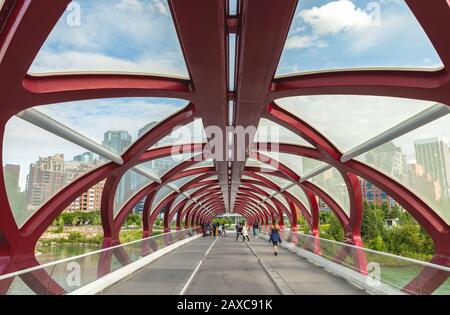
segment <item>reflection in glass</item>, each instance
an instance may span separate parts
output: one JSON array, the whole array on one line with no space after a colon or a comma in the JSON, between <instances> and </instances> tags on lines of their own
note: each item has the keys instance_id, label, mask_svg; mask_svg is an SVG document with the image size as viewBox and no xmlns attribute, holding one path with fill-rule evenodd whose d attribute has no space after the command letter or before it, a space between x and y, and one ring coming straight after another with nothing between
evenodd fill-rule
<instances>
[{"instance_id":1,"label":"reflection in glass","mask_svg":"<svg viewBox=\"0 0 450 315\"><path fill-rule=\"evenodd\" d=\"M333 199L334 199L337 203L348 216L350 215L350 202L347 187L341 174L334 167L316 176L309 180L312 183L319 187Z\"/></svg>"},{"instance_id":2,"label":"reflection in glass","mask_svg":"<svg viewBox=\"0 0 450 315\"><path fill-rule=\"evenodd\" d=\"M426 202L445 220L450 225L450 169L449 134L450 118L448 115L370 151L355 159L373 167L394 179L412 191Z\"/></svg>"}]
</instances>

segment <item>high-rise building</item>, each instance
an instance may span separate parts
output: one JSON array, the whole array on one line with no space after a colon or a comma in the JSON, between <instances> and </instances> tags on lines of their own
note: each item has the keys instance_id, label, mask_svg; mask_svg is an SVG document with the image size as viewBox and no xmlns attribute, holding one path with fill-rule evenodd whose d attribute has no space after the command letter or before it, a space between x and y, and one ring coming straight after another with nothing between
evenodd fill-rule
<instances>
[{"instance_id":1,"label":"high-rise building","mask_svg":"<svg viewBox=\"0 0 450 315\"><path fill-rule=\"evenodd\" d=\"M107 131L104 135L104 139L102 143L102 145L110 150L111 150L118 154L122 154L132 143L132 138L130 134L126 131Z\"/></svg>"},{"instance_id":2,"label":"high-rise building","mask_svg":"<svg viewBox=\"0 0 450 315\"><path fill-rule=\"evenodd\" d=\"M449 144L447 139L443 137L436 138L428 138L415 141L414 145L417 163L417 164L422 166L424 174L428 176L433 180L438 181L442 195L447 200L450 196L450 161Z\"/></svg>"},{"instance_id":3,"label":"high-rise building","mask_svg":"<svg viewBox=\"0 0 450 315\"><path fill-rule=\"evenodd\" d=\"M109 130L104 135L104 139L102 143L104 147L109 149L118 154L121 154L132 145L132 138L130 134L126 131L117 131ZM132 189L133 181L132 176L129 176L127 172L123 177L117 188L116 195L119 200L124 200L128 192Z\"/></svg>"},{"instance_id":4,"label":"high-rise building","mask_svg":"<svg viewBox=\"0 0 450 315\"><path fill-rule=\"evenodd\" d=\"M35 209L39 207L53 196L57 192L65 186L66 181L64 155L62 154L57 154L47 157L39 157L39 160L31 164L27 180L26 193L27 191L27 205L29 209Z\"/></svg>"},{"instance_id":5,"label":"high-rise building","mask_svg":"<svg viewBox=\"0 0 450 315\"><path fill-rule=\"evenodd\" d=\"M68 211L92 211L101 209L101 204L102 194L105 182L106 181L101 181L82 194L82 195L73 201L66 209Z\"/></svg>"},{"instance_id":6,"label":"high-rise building","mask_svg":"<svg viewBox=\"0 0 450 315\"><path fill-rule=\"evenodd\" d=\"M383 169L385 173L390 176L395 178L399 178L405 173L406 167L406 160L404 155L400 147L398 147L391 141L370 151L366 155L367 162L370 164L375 165Z\"/></svg>"},{"instance_id":7,"label":"high-rise building","mask_svg":"<svg viewBox=\"0 0 450 315\"><path fill-rule=\"evenodd\" d=\"M92 152L86 152L84 153L83 153L74 157L73 160L80 163L85 164L97 164L99 160L99 156L96 154Z\"/></svg>"}]
</instances>

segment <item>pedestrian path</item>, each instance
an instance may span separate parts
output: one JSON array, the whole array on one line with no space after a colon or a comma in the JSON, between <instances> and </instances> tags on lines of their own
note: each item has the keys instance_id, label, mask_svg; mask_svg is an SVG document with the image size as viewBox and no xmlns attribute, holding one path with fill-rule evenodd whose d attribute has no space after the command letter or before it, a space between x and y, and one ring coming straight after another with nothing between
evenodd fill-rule
<instances>
[{"instance_id":1,"label":"pedestrian path","mask_svg":"<svg viewBox=\"0 0 450 315\"><path fill-rule=\"evenodd\" d=\"M165 255L129 277L104 291L103 294L175 294L198 295L257 295L294 294L364 294L364 292L337 276L284 249L280 248L278 257L274 257L271 245L261 238L250 236L251 242L235 241L235 233L228 233L228 237L216 239L215 243L213 237L205 237L191 242Z\"/></svg>"}]
</instances>

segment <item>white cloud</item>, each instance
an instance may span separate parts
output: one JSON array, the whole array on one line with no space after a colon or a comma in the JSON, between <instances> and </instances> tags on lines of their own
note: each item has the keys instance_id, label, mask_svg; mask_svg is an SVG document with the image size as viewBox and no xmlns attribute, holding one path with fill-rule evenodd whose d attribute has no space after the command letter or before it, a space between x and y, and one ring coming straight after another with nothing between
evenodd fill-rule
<instances>
[{"instance_id":1,"label":"white cloud","mask_svg":"<svg viewBox=\"0 0 450 315\"><path fill-rule=\"evenodd\" d=\"M31 72L78 71L126 71L159 73L187 76L187 71L169 10L167 4L159 0L113 0L109 6L102 1L79 0L81 8L81 25L77 27L72 27L66 24L64 16L58 23L38 55L32 67Z\"/></svg>"},{"instance_id":2,"label":"white cloud","mask_svg":"<svg viewBox=\"0 0 450 315\"><path fill-rule=\"evenodd\" d=\"M367 28L373 26L375 22L372 16L368 13L358 8L350 0L340 0L338 1L330 2L320 7L314 7L310 9L304 10L299 13L299 17L304 20L307 24L311 25L315 34L320 35L336 34L340 32L357 30Z\"/></svg>"},{"instance_id":3,"label":"white cloud","mask_svg":"<svg viewBox=\"0 0 450 315\"><path fill-rule=\"evenodd\" d=\"M39 58L35 61L30 69L30 73L36 73L89 71L102 71L106 72L110 71L121 72L141 72L171 75L187 75L183 66L176 63L176 57L168 53L164 56L160 56L153 59L149 57L144 57L134 60L123 59L95 53L70 51L66 52L57 52L49 50L45 50L40 53Z\"/></svg>"},{"instance_id":4,"label":"white cloud","mask_svg":"<svg viewBox=\"0 0 450 315\"><path fill-rule=\"evenodd\" d=\"M323 48L327 46L327 45L324 41L318 40L318 38L314 36L305 36L295 35L289 37L286 42L285 48L287 49L306 48L312 47Z\"/></svg>"}]
</instances>

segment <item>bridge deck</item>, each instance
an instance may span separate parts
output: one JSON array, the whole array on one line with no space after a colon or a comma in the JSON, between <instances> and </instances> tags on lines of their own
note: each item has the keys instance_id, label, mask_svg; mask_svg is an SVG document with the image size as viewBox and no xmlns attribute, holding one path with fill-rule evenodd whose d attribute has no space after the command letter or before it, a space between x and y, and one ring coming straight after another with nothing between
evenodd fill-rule
<instances>
[{"instance_id":1,"label":"bridge deck","mask_svg":"<svg viewBox=\"0 0 450 315\"><path fill-rule=\"evenodd\" d=\"M240 294L257 295L280 294L280 284L289 291L296 294L364 294L364 292L342 279L307 261L286 250L279 248L279 257L274 257L271 246L265 241L259 238L251 238L249 244L253 251L242 241L235 242L235 234L230 234L225 238L219 239L212 245L214 240L210 238L203 238L189 243L158 259L136 273L104 291L103 294L178 294L183 293L189 295L223 295ZM271 277L267 274L266 269L272 270ZM273 280L274 272L277 279L277 286Z\"/></svg>"}]
</instances>

